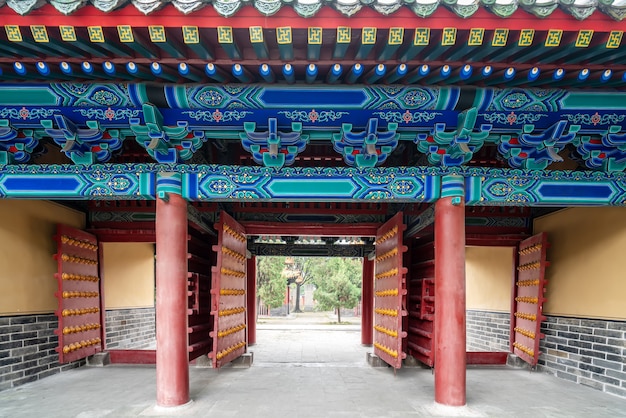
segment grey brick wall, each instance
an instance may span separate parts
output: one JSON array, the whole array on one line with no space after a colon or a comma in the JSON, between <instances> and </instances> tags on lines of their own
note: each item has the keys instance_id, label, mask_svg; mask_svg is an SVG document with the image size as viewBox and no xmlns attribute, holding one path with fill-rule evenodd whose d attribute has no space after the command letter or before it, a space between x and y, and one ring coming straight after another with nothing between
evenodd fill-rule
<instances>
[{"instance_id":1,"label":"grey brick wall","mask_svg":"<svg viewBox=\"0 0 626 418\"><path fill-rule=\"evenodd\" d=\"M137 349L154 348L156 341L155 316L155 307L148 308L106 310L105 326L106 328L106 349Z\"/></svg>"},{"instance_id":2,"label":"grey brick wall","mask_svg":"<svg viewBox=\"0 0 626 418\"><path fill-rule=\"evenodd\" d=\"M542 325L542 332L546 336L540 343L540 349L542 353L539 358L538 369L553 374L558 377L626 398L626 321L614 321L550 316Z\"/></svg>"},{"instance_id":3,"label":"grey brick wall","mask_svg":"<svg viewBox=\"0 0 626 418\"><path fill-rule=\"evenodd\" d=\"M466 337L467 335L466 348L467 351L509 351L510 317L509 313L483 311L475 310L466 310Z\"/></svg>"},{"instance_id":4,"label":"grey brick wall","mask_svg":"<svg viewBox=\"0 0 626 418\"><path fill-rule=\"evenodd\" d=\"M54 350L58 345L58 338L54 331L58 325L56 316L52 314L0 317L0 391L30 382L67 370L83 366L86 361L80 360L75 362L62 365L58 363L58 353Z\"/></svg>"}]
</instances>

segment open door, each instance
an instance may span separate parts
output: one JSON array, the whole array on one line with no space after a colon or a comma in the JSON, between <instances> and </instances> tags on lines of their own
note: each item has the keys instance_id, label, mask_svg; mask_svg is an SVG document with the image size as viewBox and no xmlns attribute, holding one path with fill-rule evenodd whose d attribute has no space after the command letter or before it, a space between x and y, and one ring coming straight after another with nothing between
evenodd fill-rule
<instances>
[{"instance_id":1,"label":"open door","mask_svg":"<svg viewBox=\"0 0 626 418\"><path fill-rule=\"evenodd\" d=\"M407 251L407 247L403 245L403 233L406 228L400 212L378 229L375 244L376 259L375 268L374 301L374 352L377 356L396 369L401 368L402 360L407 357L403 349L403 340L408 335L402 324L406 323L403 319L407 316L406 303L406 276L407 270L403 265L403 253Z\"/></svg>"},{"instance_id":2,"label":"open door","mask_svg":"<svg viewBox=\"0 0 626 418\"><path fill-rule=\"evenodd\" d=\"M58 336L59 345L56 350L59 354L59 363L66 363L78 360L94 354L102 350L102 327L101 296L98 260L98 243L96 237L84 231L65 225L57 225L57 233L54 238L57 244L57 251L54 257L57 262L57 271L55 275L58 285L58 289L55 295L58 301L58 309L55 313L58 318L58 327L55 332Z\"/></svg>"},{"instance_id":3,"label":"open door","mask_svg":"<svg viewBox=\"0 0 626 418\"><path fill-rule=\"evenodd\" d=\"M513 352L533 367L537 364L539 356L539 340L544 337L540 332L542 321L546 320L542 313L543 309L545 286L547 282L545 278L545 270L549 263L546 260L546 256L548 244L546 233L540 233L520 242L518 253L517 274L516 280L511 321L513 325L512 340Z\"/></svg>"},{"instance_id":4,"label":"open door","mask_svg":"<svg viewBox=\"0 0 626 418\"><path fill-rule=\"evenodd\" d=\"M246 312L246 265L247 242L244 228L226 213L222 211L220 215L220 221L214 225L218 233L218 243L213 248L217 255L216 266L212 268L211 305L211 314L213 318L213 327L211 334L213 341L213 348L209 354L215 369L243 355L247 351Z\"/></svg>"}]
</instances>

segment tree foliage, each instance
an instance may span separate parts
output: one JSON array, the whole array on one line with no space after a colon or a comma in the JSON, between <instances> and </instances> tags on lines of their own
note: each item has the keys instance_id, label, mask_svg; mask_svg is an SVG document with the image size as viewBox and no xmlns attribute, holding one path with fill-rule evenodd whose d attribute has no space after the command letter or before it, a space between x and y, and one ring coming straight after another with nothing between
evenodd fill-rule
<instances>
[{"instance_id":1,"label":"tree foliage","mask_svg":"<svg viewBox=\"0 0 626 418\"><path fill-rule=\"evenodd\" d=\"M282 306L284 302L286 285L285 277L283 276L283 272L285 265L285 257L266 256L257 258L257 294L269 308L276 308Z\"/></svg>"},{"instance_id":2,"label":"tree foliage","mask_svg":"<svg viewBox=\"0 0 626 418\"><path fill-rule=\"evenodd\" d=\"M338 315L338 322L341 323L341 308L354 308L360 299L361 291L362 265L360 259L344 258L334 258L327 258L321 263L317 264L313 274L315 278L315 283L317 287L314 293L314 298L318 303L319 308L323 310L328 310L335 309Z\"/></svg>"}]
</instances>

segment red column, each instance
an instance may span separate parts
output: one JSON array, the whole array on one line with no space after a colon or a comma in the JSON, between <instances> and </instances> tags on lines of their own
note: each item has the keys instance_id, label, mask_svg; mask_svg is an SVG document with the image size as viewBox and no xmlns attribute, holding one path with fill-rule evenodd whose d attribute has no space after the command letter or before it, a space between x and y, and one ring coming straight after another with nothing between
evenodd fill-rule
<instances>
[{"instance_id":1,"label":"red column","mask_svg":"<svg viewBox=\"0 0 626 418\"><path fill-rule=\"evenodd\" d=\"M362 284L362 327L361 331L362 337L362 344L370 346L373 344L373 317L374 297L373 292L374 282L374 262L366 257L363 259Z\"/></svg>"},{"instance_id":2,"label":"red column","mask_svg":"<svg viewBox=\"0 0 626 418\"><path fill-rule=\"evenodd\" d=\"M157 397L157 405L166 407L182 405L189 402L188 336L187 331L188 324L187 311L187 203L179 194L167 193L167 200L157 197L156 206L156 333L157 340L156 363Z\"/></svg>"},{"instance_id":3,"label":"red column","mask_svg":"<svg viewBox=\"0 0 626 418\"><path fill-rule=\"evenodd\" d=\"M256 287L256 258L254 256L247 260L247 317L248 345L254 345L256 342L256 320L257 316L256 295L257 290Z\"/></svg>"},{"instance_id":4,"label":"red column","mask_svg":"<svg viewBox=\"0 0 626 418\"><path fill-rule=\"evenodd\" d=\"M465 276L465 212L463 198L442 197L435 204L435 309L435 401L441 404L453 406L461 406L466 404L466 326L465 319L466 311ZM456 198L455 205L451 202Z\"/></svg>"}]
</instances>

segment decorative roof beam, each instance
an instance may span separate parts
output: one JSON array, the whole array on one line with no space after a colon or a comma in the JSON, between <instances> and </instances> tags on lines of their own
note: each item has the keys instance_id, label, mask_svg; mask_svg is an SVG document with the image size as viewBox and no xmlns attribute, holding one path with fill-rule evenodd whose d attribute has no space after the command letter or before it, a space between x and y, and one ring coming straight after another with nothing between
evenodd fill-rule
<instances>
[{"instance_id":1,"label":"decorative roof beam","mask_svg":"<svg viewBox=\"0 0 626 418\"><path fill-rule=\"evenodd\" d=\"M607 36L605 43L590 47L583 53L579 53L573 56L565 58L564 63L567 64L574 64L587 61L594 63L604 63L611 60L607 60L608 56L614 58L620 48L623 37L623 31L611 31Z\"/></svg>"},{"instance_id":2,"label":"decorative roof beam","mask_svg":"<svg viewBox=\"0 0 626 418\"><path fill-rule=\"evenodd\" d=\"M202 41L199 29L197 26L182 26L182 38L185 46L189 48L196 53L199 58L207 60L213 59L214 55L206 46L208 43Z\"/></svg>"},{"instance_id":3,"label":"decorative roof beam","mask_svg":"<svg viewBox=\"0 0 626 418\"><path fill-rule=\"evenodd\" d=\"M376 44L377 34L377 27L364 27L361 31L361 44L355 56L356 60L366 59Z\"/></svg>"},{"instance_id":4,"label":"decorative roof beam","mask_svg":"<svg viewBox=\"0 0 626 418\"><path fill-rule=\"evenodd\" d=\"M134 33L132 26L128 25L118 25L117 30L120 42L135 51L142 56L150 59L154 59L158 58L158 54L150 47L147 44L143 39L140 39L139 35Z\"/></svg>"},{"instance_id":5,"label":"decorative roof beam","mask_svg":"<svg viewBox=\"0 0 626 418\"><path fill-rule=\"evenodd\" d=\"M446 59L451 62L456 61L463 59L468 59L473 56L475 52L480 50L482 48L485 32L485 28L472 28L469 32L466 45L460 45L453 51L446 55Z\"/></svg>"},{"instance_id":6,"label":"decorative roof beam","mask_svg":"<svg viewBox=\"0 0 626 418\"><path fill-rule=\"evenodd\" d=\"M126 57L132 57L131 53L117 46L116 42L110 42L106 41L105 36L104 29L100 26L89 26L87 28L89 39L92 44L97 44L98 47L108 51L113 54L117 56Z\"/></svg>"},{"instance_id":7,"label":"decorative roof beam","mask_svg":"<svg viewBox=\"0 0 626 418\"><path fill-rule=\"evenodd\" d=\"M333 59L340 59L344 58L349 47L351 42L351 28L346 26L337 27L336 33L335 46L332 56Z\"/></svg>"},{"instance_id":8,"label":"decorative roof beam","mask_svg":"<svg viewBox=\"0 0 626 418\"><path fill-rule=\"evenodd\" d=\"M22 130L18 130L12 127L9 120L4 119L0 121L0 165L15 164L21 164L29 161L32 153L39 144L39 139L35 138L34 131L30 129Z\"/></svg>"},{"instance_id":9,"label":"decorative roof beam","mask_svg":"<svg viewBox=\"0 0 626 418\"><path fill-rule=\"evenodd\" d=\"M390 59L394 56L396 52L402 45L404 41L404 27L393 27L389 29L387 42L385 46L380 53L377 59L382 61Z\"/></svg>"},{"instance_id":10,"label":"decorative roof beam","mask_svg":"<svg viewBox=\"0 0 626 418\"><path fill-rule=\"evenodd\" d=\"M424 56L420 57L421 61L425 61L436 60L440 58L442 54L443 54L452 48L456 44L457 34L457 29L450 27L442 29L441 40L440 45L433 45L424 51Z\"/></svg>"},{"instance_id":11,"label":"decorative roof beam","mask_svg":"<svg viewBox=\"0 0 626 418\"><path fill-rule=\"evenodd\" d=\"M167 38L166 28L162 26L153 25L148 27L151 42L158 47L167 53L172 57L181 59L186 58L180 47Z\"/></svg>"},{"instance_id":12,"label":"decorative roof beam","mask_svg":"<svg viewBox=\"0 0 626 418\"><path fill-rule=\"evenodd\" d=\"M316 61L320 59L321 50L323 42L323 27L308 27L307 32L307 59L311 61Z\"/></svg>"},{"instance_id":13,"label":"decorative roof beam","mask_svg":"<svg viewBox=\"0 0 626 418\"><path fill-rule=\"evenodd\" d=\"M229 26L218 26L217 31L218 38L218 42L222 48L227 54L231 59L241 59L242 57L238 47L235 41L233 32L233 28Z\"/></svg>"},{"instance_id":14,"label":"decorative roof beam","mask_svg":"<svg viewBox=\"0 0 626 418\"><path fill-rule=\"evenodd\" d=\"M292 29L289 25L285 27L276 27L276 39L281 60L286 61L293 60L294 56L292 36Z\"/></svg>"},{"instance_id":15,"label":"decorative roof beam","mask_svg":"<svg viewBox=\"0 0 626 418\"><path fill-rule=\"evenodd\" d=\"M251 26L249 29L249 38L253 49L257 58L260 59L269 59L269 54L267 45L264 39L263 28L262 26Z\"/></svg>"},{"instance_id":16,"label":"decorative roof beam","mask_svg":"<svg viewBox=\"0 0 626 418\"><path fill-rule=\"evenodd\" d=\"M399 49L398 56L398 60L401 62L406 62L411 60L424 50L429 45L430 41L430 28L417 28L414 30L414 34L412 42L406 46Z\"/></svg>"}]
</instances>

